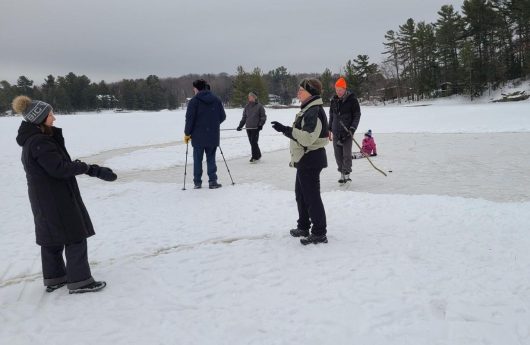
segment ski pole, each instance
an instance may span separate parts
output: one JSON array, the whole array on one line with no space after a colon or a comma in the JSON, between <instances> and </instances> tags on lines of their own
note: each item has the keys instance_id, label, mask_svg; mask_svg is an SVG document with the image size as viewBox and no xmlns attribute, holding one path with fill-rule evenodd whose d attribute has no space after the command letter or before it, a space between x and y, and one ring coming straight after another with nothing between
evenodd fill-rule
<instances>
[{"instance_id":1,"label":"ski pole","mask_svg":"<svg viewBox=\"0 0 530 345\"><path fill-rule=\"evenodd\" d=\"M341 125L351 136L353 141L362 153L362 148L355 139L352 132L346 127L342 121L343 120L339 120L339 121ZM365 157L369 162L375 170L379 171L381 173L385 176L387 176L387 174L383 171L375 166L368 156L365 156Z\"/></svg>"},{"instance_id":2,"label":"ski pole","mask_svg":"<svg viewBox=\"0 0 530 345\"><path fill-rule=\"evenodd\" d=\"M225 158L222 150L219 144L219 148L224 161L226 167L230 177L232 184L233 185L235 184L232 178L231 173L229 169Z\"/></svg>"},{"instance_id":3,"label":"ski pole","mask_svg":"<svg viewBox=\"0 0 530 345\"><path fill-rule=\"evenodd\" d=\"M185 185L186 181L187 169L187 165L188 151L189 143L190 142L186 143L186 148L185 163L184 180L183 186L182 190L186 190Z\"/></svg>"},{"instance_id":4,"label":"ski pole","mask_svg":"<svg viewBox=\"0 0 530 345\"><path fill-rule=\"evenodd\" d=\"M224 131L235 130L237 131L237 128L229 128L227 129L220 129L220 131ZM258 129L257 127L255 128L242 128L244 129L253 130Z\"/></svg>"}]
</instances>

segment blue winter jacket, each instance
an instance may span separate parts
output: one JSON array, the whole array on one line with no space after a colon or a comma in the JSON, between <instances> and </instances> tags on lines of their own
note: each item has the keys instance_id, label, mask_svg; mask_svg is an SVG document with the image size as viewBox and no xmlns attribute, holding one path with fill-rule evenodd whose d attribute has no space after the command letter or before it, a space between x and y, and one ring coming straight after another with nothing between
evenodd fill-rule
<instances>
[{"instance_id":1,"label":"blue winter jacket","mask_svg":"<svg viewBox=\"0 0 530 345\"><path fill-rule=\"evenodd\" d=\"M192 147L217 147L220 143L220 125L226 118L225 110L220 99L208 90L204 90L199 92L189 101L186 113L185 134L191 136Z\"/></svg>"}]
</instances>

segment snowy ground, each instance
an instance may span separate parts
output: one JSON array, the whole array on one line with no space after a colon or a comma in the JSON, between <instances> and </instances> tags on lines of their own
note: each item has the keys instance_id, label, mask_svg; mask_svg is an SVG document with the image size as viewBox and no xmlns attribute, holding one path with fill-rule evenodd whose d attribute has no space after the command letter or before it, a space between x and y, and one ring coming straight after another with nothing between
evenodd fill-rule
<instances>
[{"instance_id":1,"label":"snowy ground","mask_svg":"<svg viewBox=\"0 0 530 345\"><path fill-rule=\"evenodd\" d=\"M82 194L98 234L89 240L89 255L95 278L108 281L108 287L100 293L72 297L63 289L47 295L41 283L39 251L34 236L19 148L14 141L19 118L0 119L1 166L0 199L0 344L40 344L45 342L147 344L530 344L530 193L528 172L530 167L530 102L495 104L436 104L428 106L364 107L359 131L373 129L380 155L373 162L389 174L386 178L373 170L365 160L354 161L354 181L348 189L338 187L332 148L328 146L329 167L322 175L322 191L328 217L329 245L303 247L287 233L295 225L296 211L293 189L294 170L288 167L287 140L268 127L262 133L263 163L248 165L249 146L243 132L223 131L222 148L236 184L232 187L221 157L218 153L218 166L222 190L182 190L185 148L182 143L183 111L172 112L59 116L56 125L63 128L71 155L89 162L109 165L120 175L114 184L82 176L78 178ZM269 119L290 123L296 110L268 110ZM224 128L236 128L242 110L229 110ZM191 186L191 164L186 185Z\"/></svg>"}]
</instances>

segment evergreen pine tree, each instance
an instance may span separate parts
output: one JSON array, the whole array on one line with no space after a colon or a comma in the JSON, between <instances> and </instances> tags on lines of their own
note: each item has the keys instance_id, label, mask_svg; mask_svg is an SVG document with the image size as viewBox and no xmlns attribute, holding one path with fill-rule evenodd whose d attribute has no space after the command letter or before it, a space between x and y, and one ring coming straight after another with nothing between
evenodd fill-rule
<instances>
[{"instance_id":1,"label":"evergreen pine tree","mask_svg":"<svg viewBox=\"0 0 530 345\"><path fill-rule=\"evenodd\" d=\"M346 63L345 67L343 69L344 75L348 88L349 89L354 92L354 93L359 94L359 90L358 83L356 77L355 67L352 61L348 60Z\"/></svg>"},{"instance_id":2,"label":"evergreen pine tree","mask_svg":"<svg viewBox=\"0 0 530 345\"><path fill-rule=\"evenodd\" d=\"M41 87L42 89L43 100L53 106L55 106L56 100L56 83L55 79L52 75L48 75Z\"/></svg>"},{"instance_id":3,"label":"evergreen pine tree","mask_svg":"<svg viewBox=\"0 0 530 345\"><path fill-rule=\"evenodd\" d=\"M402 76L407 87L415 94L417 92L415 88L417 75L417 52L416 29L415 21L410 17L405 24L399 26L398 41L399 41L398 52L400 62L403 67L402 72Z\"/></svg>"},{"instance_id":4,"label":"evergreen pine tree","mask_svg":"<svg viewBox=\"0 0 530 345\"><path fill-rule=\"evenodd\" d=\"M329 105L331 99L334 95L335 91L334 90L334 82L331 70L327 68L326 68L322 74L321 73L320 80L323 86L322 91L322 99L325 105Z\"/></svg>"},{"instance_id":5,"label":"evergreen pine tree","mask_svg":"<svg viewBox=\"0 0 530 345\"><path fill-rule=\"evenodd\" d=\"M439 68L436 56L437 47L436 43L434 26L431 24L427 24L424 22L418 22L415 34L417 50L417 76L414 88L421 97L430 97L434 90L438 89L439 79Z\"/></svg>"},{"instance_id":6,"label":"evergreen pine tree","mask_svg":"<svg viewBox=\"0 0 530 345\"><path fill-rule=\"evenodd\" d=\"M370 99L370 91L372 87L371 82L374 78L373 79L374 75L378 73L378 69L377 65L369 62L369 57L366 55L358 55L356 59L353 60L354 63L353 66L355 78L358 84L357 89L357 96L366 99Z\"/></svg>"},{"instance_id":7,"label":"evergreen pine tree","mask_svg":"<svg viewBox=\"0 0 530 345\"><path fill-rule=\"evenodd\" d=\"M234 80L233 85L233 90L231 100L231 104L236 107L243 107L248 101L248 93L250 88L249 75L247 72L245 72L242 66L237 66L237 74Z\"/></svg>"},{"instance_id":8,"label":"evergreen pine tree","mask_svg":"<svg viewBox=\"0 0 530 345\"><path fill-rule=\"evenodd\" d=\"M396 96L398 100L398 103L401 103L401 84L400 73L399 50L399 42L398 38L396 34L393 30L389 30L385 35L386 42L382 43L387 49L382 53L388 55L386 62L390 63L394 67L395 71L395 77L398 85L394 85L396 92Z\"/></svg>"},{"instance_id":9,"label":"evergreen pine tree","mask_svg":"<svg viewBox=\"0 0 530 345\"><path fill-rule=\"evenodd\" d=\"M33 81L24 76L20 76L17 80L17 93L31 97L33 97Z\"/></svg>"},{"instance_id":10,"label":"evergreen pine tree","mask_svg":"<svg viewBox=\"0 0 530 345\"><path fill-rule=\"evenodd\" d=\"M264 104L268 104L268 94L261 70L257 66L249 77L249 89L246 94L248 95L248 92L252 91L257 94L260 103ZM247 100L248 102L248 97Z\"/></svg>"},{"instance_id":11,"label":"evergreen pine tree","mask_svg":"<svg viewBox=\"0 0 530 345\"><path fill-rule=\"evenodd\" d=\"M440 69L440 81L443 83L450 83L451 86L450 93L460 90L460 86L463 82L461 75L461 64L459 60L459 52L463 44L464 30L464 23L459 13L454 11L453 5L443 5L438 13L439 17L436 23L437 59Z\"/></svg>"},{"instance_id":12,"label":"evergreen pine tree","mask_svg":"<svg viewBox=\"0 0 530 345\"><path fill-rule=\"evenodd\" d=\"M12 86L8 81L2 80L0 83L0 113L2 113L6 112L11 109L11 103L17 93L16 86Z\"/></svg>"},{"instance_id":13,"label":"evergreen pine tree","mask_svg":"<svg viewBox=\"0 0 530 345\"><path fill-rule=\"evenodd\" d=\"M474 77L474 84L481 85L493 82L497 73L494 61L495 51L495 47L494 40L496 36L496 28L498 27L500 18L493 8L491 0L465 0L462 7L467 32L469 37L471 37L474 48L478 55L475 64L477 64L477 73Z\"/></svg>"},{"instance_id":14,"label":"evergreen pine tree","mask_svg":"<svg viewBox=\"0 0 530 345\"><path fill-rule=\"evenodd\" d=\"M292 100L296 95L296 91L297 81L296 77L290 74L284 66L281 66L277 68L268 72L263 78L266 85L269 91L269 93L280 96L280 103L286 105L291 104Z\"/></svg>"},{"instance_id":15,"label":"evergreen pine tree","mask_svg":"<svg viewBox=\"0 0 530 345\"><path fill-rule=\"evenodd\" d=\"M170 92L167 96L168 109L171 110L173 110L177 108L178 106L177 96L172 92Z\"/></svg>"}]
</instances>

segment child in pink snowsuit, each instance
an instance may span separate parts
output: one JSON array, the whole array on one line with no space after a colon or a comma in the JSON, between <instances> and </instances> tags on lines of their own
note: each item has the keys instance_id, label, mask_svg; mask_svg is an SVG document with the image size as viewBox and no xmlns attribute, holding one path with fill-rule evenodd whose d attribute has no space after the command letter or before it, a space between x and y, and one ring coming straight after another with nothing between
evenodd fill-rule
<instances>
[{"instance_id":1,"label":"child in pink snowsuit","mask_svg":"<svg viewBox=\"0 0 530 345\"><path fill-rule=\"evenodd\" d=\"M372 132L370 128L365 134L365 136L362 142L362 147L361 152L358 152L353 154L353 158L356 159L363 158L369 156L377 156L376 145L374 140L372 136Z\"/></svg>"}]
</instances>

